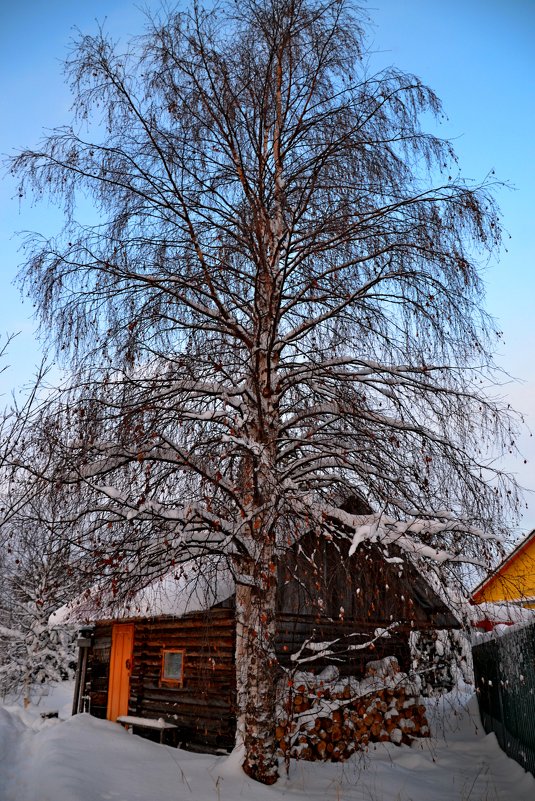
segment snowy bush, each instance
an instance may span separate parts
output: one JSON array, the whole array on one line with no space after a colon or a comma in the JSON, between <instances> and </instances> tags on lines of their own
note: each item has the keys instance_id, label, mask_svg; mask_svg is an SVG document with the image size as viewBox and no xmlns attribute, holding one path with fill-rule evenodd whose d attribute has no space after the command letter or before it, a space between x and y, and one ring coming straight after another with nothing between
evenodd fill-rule
<instances>
[{"instance_id":1,"label":"snowy bush","mask_svg":"<svg viewBox=\"0 0 535 801\"><path fill-rule=\"evenodd\" d=\"M75 665L75 630L67 627L50 628L49 617L75 591L74 580L69 565L69 549L58 538L52 524L48 526L36 520L36 504L27 504L8 530L4 532L4 550L0 568L0 695L23 696L26 701L42 692L43 688L50 683L73 678Z\"/></svg>"},{"instance_id":2,"label":"snowy bush","mask_svg":"<svg viewBox=\"0 0 535 801\"><path fill-rule=\"evenodd\" d=\"M39 696L50 683L74 679L75 665L74 657L76 631L70 628L50 629L44 621L35 616L28 614L8 627L0 626L0 642L2 650L2 662L0 666L0 693L3 697L23 695L28 700Z\"/></svg>"},{"instance_id":3,"label":"snowy bush","mask_svg":"<svg viewBox=\"0 0 535 801\"><path fill-rule=\"evenodd\" d=\"M409 641L413 670L420 676L422 684L422 695L429 696L448 692L462 684L473 684L473 668L470 642L465 632L461 630L436 630L432 631L417 631L411 632Z\"/></svg>"}]
</instances>

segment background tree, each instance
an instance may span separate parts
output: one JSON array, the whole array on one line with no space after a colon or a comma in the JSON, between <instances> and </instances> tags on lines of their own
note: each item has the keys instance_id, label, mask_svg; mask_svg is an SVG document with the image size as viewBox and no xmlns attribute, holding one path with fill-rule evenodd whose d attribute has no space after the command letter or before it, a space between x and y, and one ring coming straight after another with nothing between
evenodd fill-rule
<instances>
[{"instance_id":1,"label":"background tree","mask_svg":"<svg viewBox=\"0 0 535 801\"><path fill-rule=\"evenodd\" d=\"M53 524L46 525L43 505L30 502L22 505L2 531L2 560L0 565L0 693L4 696L22 696L27 704L33 696L39 696L51 683L73 678L75 629L71 627L50 628L49 616L72 596L76 588L81 589L70 564L70 547L58 534ZM17 504L8 504L13 509Z\"/></svg>"},{"instance_id":2,"label":"background tree","mask_svg":"<svg viewBox=\"0 0 535 801\"><path fill-rule=\"evenodd\" d=\"M277 565L287 547L311 528L341 540L341 556L364 539L396 544L419 560L432 559L445 571L466 560L482 563L517 497L495 467L496 448L511 446L510 419L488 394L492 325L478 306L483 292L478 273L483 257L499 245L499 220L487 185L470 185L459 176L451 145L421 130L421 115L440 115L440 101L418 78L391 69L375 74L368 71L359 14L346 0L247 0L150 19L145 35L121 53L103 35L79 37L66 67L74 93L75 123L52 132L37 150L22 152L12 163L25 188L65 201L66 227L56 239L29 238L23 286L34 296L45 331L72 371L72 383L57 394L31 434L49 456L39 478L80 493L76 514L61 520L68 530L85 517L85 544L93 546L101 569L122 594L187 559L217 554L229 564L236 578L238 731L245 744L244 770L261 781L274 782L274 624ZM340 509L340 500L355 492L368 502L373 514L351 514ZM76 222L79 193L93 198L98 222Z\"/></svg>"}]
</instances>

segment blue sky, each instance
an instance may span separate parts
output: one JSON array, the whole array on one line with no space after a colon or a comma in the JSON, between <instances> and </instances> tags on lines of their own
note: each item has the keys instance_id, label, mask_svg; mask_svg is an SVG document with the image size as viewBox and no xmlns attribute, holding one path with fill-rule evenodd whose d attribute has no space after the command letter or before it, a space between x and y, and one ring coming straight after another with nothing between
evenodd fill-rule
<instances>
[{"instance_id":1,"label":"blue sky","mask_svg":"<svg viewBox=\"0 0 535 801\"><path fill-rule=\"evenodd\" d=\"M497 192L503 214L507 249L486 269L487 308L497 319L497 327L504 331L505 341L498 353L498 363L520 381L506 383L500 391L514 407L524 412L531 429L535 432L535 218L535 0L372 0L364 5L373 23L369 30L370 59L379 67L392 64L418 75L438 93L449 119L441 128L442 135L453 138L465 177L481 180L494 168L497 177L516 188ZM61 61L67 53L74 27L90 33L106 18L106 28L116 37L124 39L141 29L143 14L132 0L93 0L88 4L75 0L0 0L0 153L10 154L19 148L36 146L43 129L69 121L70 95L63 81ZM40 356L30 302L22 303L17 289L12 286L20 259L15 231L36 229L48 234L58 229L57 213L46 207L19 206L13 182L5 175L0 186L0 332L21 332L10 348L7 361L9 367L0 377L0 391L5 395L31 379ZM526 432L519 441L529 464L519 460L507 464L528 489L535 491L535 439ZM535 492L523 521L522 528L535 528Z\"/></svg>"}]
</instances>

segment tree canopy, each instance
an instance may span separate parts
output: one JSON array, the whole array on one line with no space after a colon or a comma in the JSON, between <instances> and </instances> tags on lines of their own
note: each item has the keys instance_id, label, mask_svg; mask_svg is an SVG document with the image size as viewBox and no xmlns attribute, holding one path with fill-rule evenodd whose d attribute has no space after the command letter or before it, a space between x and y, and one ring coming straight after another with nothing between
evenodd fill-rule
<instances>
[{"instance_id":1,"label":"tree canopy","mask_svg":"<svg viewBox=\"0 0 535 801\"><path fill-rule=\"evenodd\" d=\"M421 120L442 113L439 99L420 79L392 68L373 73L365 53L361 12L345 0L248 0L162 13L149 19L145 33L122 52L103 33L78 38L66 66L74 97L74 123L51 132L37 149L21 152L11 165L21 178L21 192L44 193L65 203L65 228L56 238L30 237L22 285L35 298L45 334L69 367L71 379L39 409L34 428L26 427L25 444L40 456L29 471L49 487L77 494L62 522L67 536L95 552L100 573L122 594L190 559L219 553L236 575L239 731L246 744L245 770L262 781L274 781L273 698L275 564L304 532L314 529L340 541L341 558L365 539L402 548L413 559L431 561L445 571L466 560L483 565L516 502L515 486L495 468L496 449L512 445L511 416L491 394L493 326L482 309L481 264L500 245L500 226L490 183L475 185L462 179L451 144L422 129ZM370 514L351 514L340 507L350 495L362 498ZM96 222L77 217L82 195L93 203Z\"/></svg>"}]
</instances>

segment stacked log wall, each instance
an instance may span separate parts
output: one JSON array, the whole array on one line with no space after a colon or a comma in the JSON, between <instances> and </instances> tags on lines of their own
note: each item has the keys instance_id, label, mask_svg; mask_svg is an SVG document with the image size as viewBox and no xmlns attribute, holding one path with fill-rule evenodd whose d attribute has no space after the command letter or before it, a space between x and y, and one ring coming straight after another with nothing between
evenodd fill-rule
<instances>
[{"instance_id":1,"label":"stacked log wall","mask_svg":"<svg viewBox=\"0 0 535 801\"><path fill-rule=\"evenodd\" d=\"M187 615L178 620L171 618L154 620L144 619L136 623L130 691L129 712L134 715L151 718L161 718L180 727L182 739L217 747L233 747L235 740L235 672L234 663L235 635L234 612L229 609L213 609L208 612ZM182 686L168 686L160 680L163 649L184 650L183 681Z\"/></svg>"},{"instance_id":2,"label":"stacked log wall","mask_svg":"<svg viewBox=\"0 0 535 801\"><path fill-rule=\"evenodd\" d=\"M92 715L105 720L107 715L109 671L111 652L112 628L111 624L97 624L94 630L92 639L93 643L90 650L83 693L89 700L89 710Z\"/></svg>"},{"instance_id":3,"label":"stacked log wall","mask_svg":"<svg viewBox=\"0 0 535 801\"><path fill-rule=\"evenodd\" d=\"M330 619L335 626L348 621L358 625L358 632L372 626L387 626L396 621L415 629L437 628L442 629L459 628L460 624L410 561L404 559L395 545L390 547L390 556L376 544L364 543L349 558L344 552L348 545L323 539L321 532L310 532L287 551L278 566L278 608L281 613L303 616L315 615L320 620Z\"/></svg>"}]
</instances>

